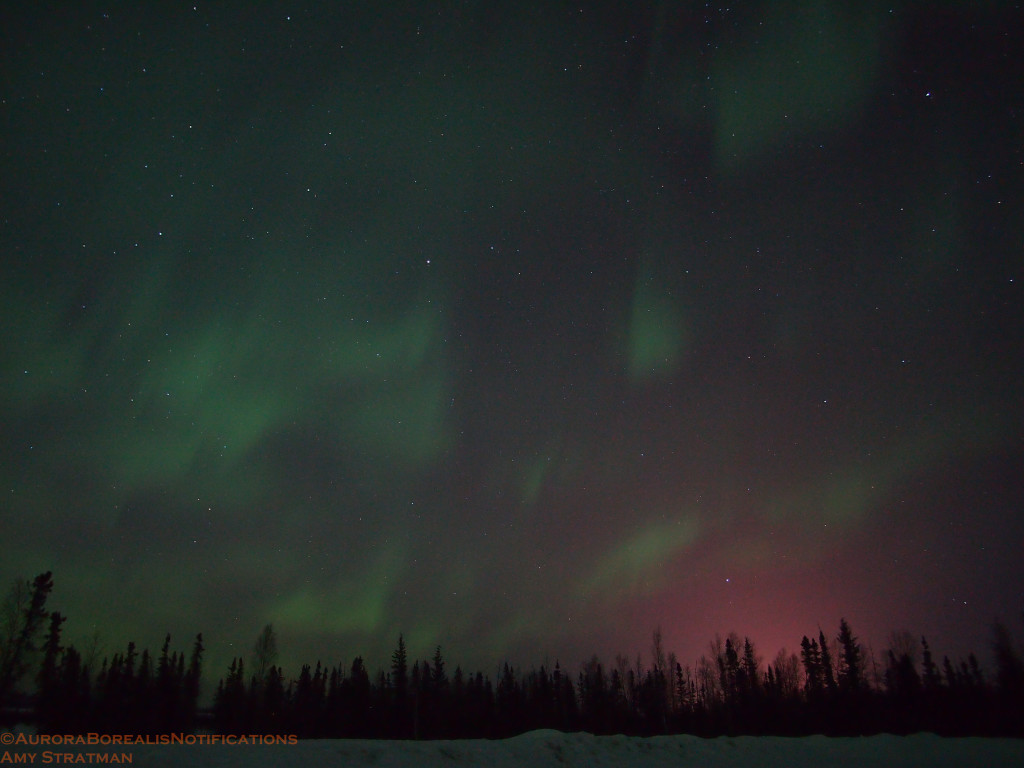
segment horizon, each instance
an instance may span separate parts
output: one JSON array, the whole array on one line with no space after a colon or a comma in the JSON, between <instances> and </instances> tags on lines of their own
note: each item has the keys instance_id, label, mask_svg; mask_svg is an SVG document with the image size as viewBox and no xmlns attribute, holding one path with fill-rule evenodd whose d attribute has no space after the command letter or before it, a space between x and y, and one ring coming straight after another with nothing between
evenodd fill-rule
<instances>
[{"instance_id":1,"label":"horizon","mask_svg":"<svg viewBox=\"0 0 1024 768\"><path fill-rule=\"evenodd\" d=\"M186 636L167 632L159 633L159 640L149 644L132 637L116 644L101 636L81 639L71 630L75 625L74 617L60 610L59 585L55 577L55 587L47 606L48 613L58 611L66 619L62 628L63 646L74 646L90 666L90 674L97 674L101 666L126 650L129 642L134 643L137 654L147 653L155 660L166 636L170 636L169 652L189 656L197 634L202 634L204 647L200 701L211 704L216 682L227 678L229 666L240 658L248 670L253 662L255 645L259 633L254 633L249 643L215 643L201 630ZM500 678L502 667L506 664L518 674L545 668L550 673L557 663L572 678L595 657L607 671L615 668L619 654L626 659L631 669L648 669L653 663L653 636L660 626L650 631L646 644L639 641L632 651L618 649L609 653L585 652L578 657L560 657L547 654L535 659L496 657L475 665L465 663L455 650L436 644L419 652L408 640L406 633L399 633L405 640L410 668L417 662L429 662L439 646L450 675L458 667L467 677L479 672L494 683ZM992 654L995 625L1000 624L1009 632L1018 652L1024 654L1024 629L1003 617L995 618L978 632L985 635L984 645L959 652L949 650L934 642L932 637L911 627L890 630L880 642L862 636L851 622L854 635L864 654L864 674L871 685L879 685L886 666L885 653L891 649L900 650L899 641L911 641L915 650L915 663L920 664L921 640L926 639L937 665L947 656L955 667L970 656L976 657L983 672L990 678L996 667ZM386 649L355 650L348 655L333 656L322 650L300 657L298 651L289 650L289 637L284 637L274 628L278 654L275 664L281 671L286 682L295 683L305 665L314 668L320 663L325 669L337 668L347 675L352 662L361 658L373 682L380 674L391 675L392 655L399 637ZM780 651L800 657L800 641L804 636L815 641L822 631L835 654L841 616L833 628L817 625L773 650L761 644L756 634L737 631L717 632L703 639L695 656L689 658L679 654L668 638L661 636L665 657L674 656L684 670L696 671L702 658L714 659L713 645L731 636L752 642L762 675L774 664ZM469 658L480 658L478 652Z\"/></svg>"}]
</instances>

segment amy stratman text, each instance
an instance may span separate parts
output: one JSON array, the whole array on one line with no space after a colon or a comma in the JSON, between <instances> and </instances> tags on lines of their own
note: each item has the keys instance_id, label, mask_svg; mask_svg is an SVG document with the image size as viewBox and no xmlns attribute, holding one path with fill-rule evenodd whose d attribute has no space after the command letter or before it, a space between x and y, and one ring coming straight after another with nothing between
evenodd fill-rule
<instances>
[{"instance_id":1,"label":"amy stratman text","mask_svg":"<svg viewBox=\"0 0 1024 768\"><path fill-rule=\"evenodd\" d=\"M63 752L45 751L37 753L31 752L14 752L4 751L0 756L0 764L78 764L82 763L101 764L133 764L133 754L129 752Z\"/></svg>"}]
</instances>

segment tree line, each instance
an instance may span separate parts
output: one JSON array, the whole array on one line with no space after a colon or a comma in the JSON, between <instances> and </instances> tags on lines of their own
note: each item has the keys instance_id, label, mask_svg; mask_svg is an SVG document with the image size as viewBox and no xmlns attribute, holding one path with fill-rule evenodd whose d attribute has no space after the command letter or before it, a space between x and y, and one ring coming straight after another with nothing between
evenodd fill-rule
<instances>
[{"instance_id":1,"label":"tree line","mask_svg":"<svg viewBox=\"0 0 1024 768\"><path fill-rule=\"evenodd\" d=\"M155 733L206 730L222 733L295 734L302 738L502 738L538 728L636 735L683 733L702 735L854 735L932 731L943 735L1024 736L1024 658L1006 625L993 625L994 674L984 672L973 652L966 659L937 661L925 637L893 632L881 660L863 647L844 618L833 637L821 630L800 640L798 652L781 651L767 664L749 637L716 636L694 665L685 665L664 649L660 629L653 632L649 662L619 655L608 665L595 656L571 671L561 666L517 669L504 662L493 676L450 668L438 646L430 659L410 661L403 635L399 635L389 668L370 673L361 656L346 665L303 664L297 677L289 677L278 663L277 638L271 624L262 629L248 657L235 657L215 688L212 709L199 709L204 647L201 634L196 636L188 653L172 649L169 634L157 655L132 644L98 663L60 640L65 617L44 607L53 588L52 574L44 573L31 582L16 582L4 603L0 633L0 705L8 720L31 720L41 732Z\"/></svg>"}]
</instances>

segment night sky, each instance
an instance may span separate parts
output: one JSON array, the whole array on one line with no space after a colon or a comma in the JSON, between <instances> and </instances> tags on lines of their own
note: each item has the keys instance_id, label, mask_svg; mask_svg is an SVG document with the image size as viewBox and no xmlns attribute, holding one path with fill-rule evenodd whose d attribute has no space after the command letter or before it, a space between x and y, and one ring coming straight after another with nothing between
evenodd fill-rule
<instances>
[{"instance_id":1,"label":"night sky","mask_svg":"<svg viewBox=\"0 0 1024 768\"><path fill-rule=\"evenodd\" d=\"M413 658L428 658L439 643L450 665L491 673L503 660L526 666L649 653L656 626L683 663L694 663L715 633L749 635L766 661L820 628L834 635L842 616L879 656L892 629L927 635L938 658L976 651L987 666L991 621L1000 615L1020 637L1024 591L1024 21L1012 3L759 1L740 4L452 0L448 2L6 4L1 14L0 319L0 584L52 569L56 585L49 607L69 615L64 641L118 652L130 639L157 652L167 631L181 651L202 631L213 680L273 622L288 675L302 662L386 666L401 631Z\"/></svg>"}]
</instances>

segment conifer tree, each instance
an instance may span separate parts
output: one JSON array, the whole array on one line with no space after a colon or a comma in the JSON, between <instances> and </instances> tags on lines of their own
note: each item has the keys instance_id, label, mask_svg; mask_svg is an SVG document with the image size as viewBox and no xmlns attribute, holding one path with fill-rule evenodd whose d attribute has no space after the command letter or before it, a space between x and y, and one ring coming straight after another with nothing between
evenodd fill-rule
<instances>
[{"instance_id":1,"label":"conifer tree","mask_svg":"<svg viewBox=\"0 0 1024 768\"><path fill-rule=\"evenodd\" d=\"M823 678L824 686L827 692L832 693L837 687L836 682L831 654L827 640L822 630L819 630L820 662Z\"/></svg>"},{"instance_id":2,"label":"conifer tree","mask_svg":"<svg viewBox=\"0 0 1024 768\"><path fill-rule=\"evenodd\" d=\"M318 728L322 697L322 689L321 685L322 673L320 664L318 660L315 674L312 673L309 664L303 664L296 686L294 699L292 703L292 731L303 738L307 738L319 736Z\"/></svg>"},{"instance_id":3,"label":"conifer tree","mask_svg":"<svg viewBox=\"0 0 1024 768\"><path fill-rule=\"evenodd\" d=\"M198 633L195 639L184 683L185 713L188 724L194 722L200 691L202 663L202 657L204 650L202 633Z\"/></svg>"},{"instance_id":4,"label":"conifer tree","mask_svg":"<svg viewBox=\"0 0 1024 768\"><path fill-rule=\"evenodd\" d=\"M51 689L56 682L58 671L58 661L63 649L60 644L61 638L61 626L67 620L58 612L52 612L50 616L50 623L46 640L43 647L43 658L37 678L38 685L41 693Z\"/></svg>"},{"instance_id":5,"label":"conifer tree","mask_svg":"<svg viewBox=\"0 0 1024 768\"><path fill-rule=\"evenodd\" d=\"M347 682L349 686L348 691L349 703L352 718L349 732L349 736L360 736L367 737L371 735L369 718L371 703L371 682L362 658L357 656L353 661Z\"/></svg>"},{"instance_id":6,"label":"conifer tree","mask_svg":"<svg viewBox=\"0 0 1024 768\"><path fill-rule=\"evenodd\" d=\"M235 734L244 732L248 725L246 719L248 698L244 681L245 677L244 662L242 658L233 658L229 668L227 676L218 686L214 702L214 716L218 731L225 734Z\"/></svg>"},{"instance_id":7,"label":"conifer tree","mask_svg":"<svg viewBox=\"0 0 1024 768\"><path fill-rule=\"evenodd\" d=\"M48 615L45 609L46 602L53 588L52 571L37 576L27 590L20 581L16 583L6 601L3 631L0 642L0 706L4 703L29 667L30 656L36 649L36 639Z\"/></svg>"},{"instance_id":8,"label":"conifer tree","mask_svg":"<svg viewBox=\"0 0 1024 768\"><path fill-rule=\"evenodd\" d=\"M60 719L58 711L61 697L59 659L63 649L60 645L61 637L61 625L65 620L58 611L50 614L50 624L43 650L43 659L37 677L38 690L36 704L36 716L44 727L56 725L55 721Z\"/></svg>"},{"instance_id":9,"label":"conifer tree","mask_svg":"<svg viewBox=\"0 0 1024 768\"><path fill-rule=\"evenodd\" d=\"M432 683L436 690L447 686L447 679L445 671L445 663L441 651L441 646L437 645L432 661L431 674Z\"/></svg>"},{"instance_id":10,"label":"conifer tree","mask_svg":"<svg viewBox=\"0 0 1024 768\"><path fill-rule=\"evenodd\" d=\"M162 646L157 669L157 682L162 694L171 686L172 673L171 660L169 654L171 636L167 632L164 642ZM134 649L134 643L129 643L129 657L132 656Z\"/></svg>"},{"instance_id":11,"label":"conifer tree","mask_svg":"<svg viewBox=\"0 0 1024 768\"><path fill-rule=\"evenodd\" d=\"M920 692L921 686L920 677L915 669L912 657L907 653L902 653L898 656L891 648L888 652L887 668L885 674L886 685L889 695L903 702L915 700Z\"/></svg>"},{"instance_id":12,"label":"conifer tree","mask_svg":"<svg viewBox=\"0 0 1024 768\"><path fill-rule=\"evenodd\" d=\"M448 736L448 725L451 718L451 696L450 685L445 668L445 662L439 644L435 649L429 673L431 694L428 715L426 722L432 737Z\"/></svg>"},{"instance_id":13,"label":"conifer tree","mask_svg":"<svg viewBox=\"0 0 1024 768\"><path fill-rule=\"evenodd\" d=\"M1024 660L1015 645L1009 629L1001 621L995 621L992 629L993 637L992 646L996 662L996 683L997 689L1004 701L1015 702L1024 706Z\"/></svg>"},{"instance_id":14,"label":"conifer tree","mask_svg":"<svg viewBox=\"0 0 1024 768\"><path fill-rule=\"evenodd\" d=\"M841 649L839 684L841 690L848 693L859 692L863 684L862 667L862 653L858 642L845 618L842 618L840 623L839 642Z\"/></svg>"},{"instance_id":15,"label":"conifer tree","mask_svg":"<svg viewBox=\"0 0 1024 768\"><path fill-rule=\"evenodd\" d=\"M924 691L931 694L935 692L940 688L941 680L937 666L935 665L929 645L925 637L923 635L921 639L922 649L922 680Z\"/></svg>"},{"instance_id":16,"label":"conifer tree","mask_svg":"<svg viewBox=\"0 0 1024 768\"><path fill-rule=\"evenodd\" d=\"M278 733L285 724L285 717L286 695L283 672L280 666L271 666L266 674L265 683L262 690L262 711L263 721L271 733Z\"/></svg>"},{"instance_id":17,"label":"conifer tree","mask_svg":"<svg viewBox=\"0 0 1024 768\"><path fill-rule=\"evenodd\" d=\"M401 737L409 737L409 690L407 652L404 637L401 633L398 639L398 644L392 655L392 676L391 681L394 697L393 704L394 719L393 723L394 733Z\"/></svg>"},{"instance_id":18,"label":"conifer tree","mask_svg":"<svg viewBox=\"0 0 1024 768\"><path fill-rule=\"evenodd\" d=\"M805 689L809 697L814 698L821 694L823 687L823 680L820 650L816 641L809 640L807 636L803 636L801 643L801 661L804 667L806 680Z\"/></svg>"},{"instance_id":19,"label":"conifer tree","mask_svg":"<svg viewBox=\"0 0 1024 768\"><path fill-rule=\"evenodd\" d=\"M500 735L505 736L513 735L520 731L522 723L522 692L513 670L506 661L502 669L502 673L497 685L496 705L497 709L498 725L500 729Z\"/></svg>"},{"instance_id":20,"label":"conifer tree","mask_svg":"<svg viewBox=\"0 0 1024 768\"><path fill-rule=\"evenodd\" d=\"M948 656L944 656L942 667L943 671L942 673L945 678L947 689L955 690L963 687L963 684L954 668L952 663Z\"/></svg>"},{"instance_id":21,"label":"conifer tree","mask_svg":"<svg viewBox=\"0 0 1024 768\"><path fill-rule=\"evenodd\" d=\"M53 726L55 732L72 733L82 732L87 726L90 715L90 689L88 669L83 665L82 657L73 646L68 646L63 652L60 670L59 697L56 699Z\"/></svg>"},{"instance_id":22,"label":"conifer tree","mask_svg":"<svg viewBox=\"0 0 1024 768\"><path fill-rule=\"evenodd\" d=\"M579 675L578 685L580 702L581 714L586 729L596 734L607 732L608 691L602 665L596 654L584 665Z\"/></svg>"},{"instance_id":23,"label":"conifer tree","mask_svg":"<svg viewBox=\"0 0 1024 768\"><path fill-rule=\"evenodd\" d=\"M403 699L407 693L408 683L408 675L407 652L403 635L399 634L398 643L396 648L392 655L392 684L396 692L396 696Z\"/></svg>"},{"instance_id":24,"label":"conifer tree","mask_svg":"<svg viewBox=\"0 0 1024 768\"><path fill-rule=\"evenodd\" d=\"M746 697L756 696L760 689L759 670L758 672L759 665L755 653L754 645L749 638L744 637L744 650L740 667L742 683L743 693Z\"/></svg>"}]
</instances>

